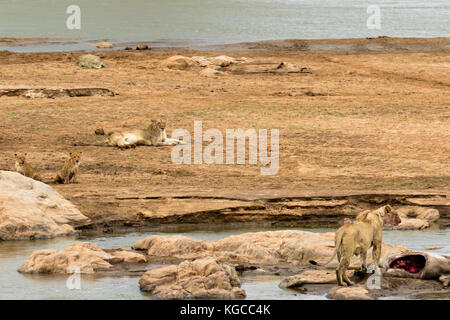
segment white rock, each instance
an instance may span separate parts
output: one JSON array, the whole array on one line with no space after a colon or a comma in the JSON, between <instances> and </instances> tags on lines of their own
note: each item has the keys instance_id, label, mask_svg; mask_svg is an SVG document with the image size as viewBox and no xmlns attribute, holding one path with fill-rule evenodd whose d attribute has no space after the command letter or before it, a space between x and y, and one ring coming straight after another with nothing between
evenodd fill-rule
<instances>
[{"instance_id":1,"label":"white rock","mask_svg":"<svg viewBox=\"0 0 450 320\"><path fill-rule=\"evenodd\" d=\"M21 240L28 239L49 238L74 234L76 233L74 227L80 226L88 224L91 221L85 216L72 204L55 191L49 186L43 183L24 176L16 172L6 171L0 171L0 240Z\"/></svg>"}]
</instances>

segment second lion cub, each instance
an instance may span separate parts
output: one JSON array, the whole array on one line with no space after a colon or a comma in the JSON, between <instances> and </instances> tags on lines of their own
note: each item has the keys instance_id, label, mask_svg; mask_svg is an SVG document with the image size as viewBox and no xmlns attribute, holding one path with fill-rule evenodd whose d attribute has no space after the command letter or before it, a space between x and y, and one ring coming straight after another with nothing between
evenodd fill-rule
<instances>
[{"instance_id":1,"label":"second lion cub","mask_svg":"<svg viewBox=\"0 0 450 320\"><path fill-rule=\"evenodd\" d=\"M80 163L81 159L82 152L76 153L71 153L73 152L69 153L69 159L67 159L65 163L58 171L56 176L54 180L55 183L62 183L67 184L72 182L76 182L76 176L77 176Z\"/></svg>"}]
</instances>

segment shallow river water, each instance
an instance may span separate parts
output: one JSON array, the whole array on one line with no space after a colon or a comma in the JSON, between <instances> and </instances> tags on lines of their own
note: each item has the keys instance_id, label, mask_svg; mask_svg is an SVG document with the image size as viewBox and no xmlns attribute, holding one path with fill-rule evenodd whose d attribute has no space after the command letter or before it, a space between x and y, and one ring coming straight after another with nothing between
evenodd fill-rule
<instances>
[{"instance_id":1,"label":"shallow river water","mask_svg":"<svg viewBox=\"0 0 450 320\"><path fill-rule=\"evenodd\" d=\"M209 230L194 231L150 232L138 232L100 236L83 236L79 238L63 238L47 240L0 242L0 299L152 299L148 295L141 293L138 285L139 277L114 277L82 276L81 290L69 290L66 286L67 276L44 275L24 275L16 272L20 266L33 251L40 249L60 249L69 245L74 241L88 241L96 244L105 249L110 248L128 248L136 241L153 234L181 234L204 240L215 240L240 233L273 230L280 230L272 228L262 228L226 229L217 227ZM384 231L383 240L391 244L400 244L417 251L427 251L423 249L428 246L442 246L442 249L431 251L441 254L450 255L450 229L422 231ZM242 280L242 288L246 291L248 299L326 299L322 296L300 294L293 290L284 290L277 287L282 278L270 277L261 277ZM323 232L334 231L334 229L303 229L314 232Z\"/></svg>"},{"instance_id":2,"label":"shallow river water","mask_svg":"<svg viewBox=\"0 0 450 320\"><path fill-rule=\"evenodd\" d=\"M363 0L190 0L135 0L131 2L124 0L13 0L0 0L0 37L14 37L18 38L41 37L51 38L58 37L80 38L84 41L67 41L63 50L92 49L85 41L90 40L107 40L117 43L143 41L152 42L152 46L168 46L192 44L217 44L267 40L288 39L362 38L384 35L396 37L436 37L449 36L450 12L450 2L446 0L378 0L374 2ZM80 8L80 29L69 29L66 24L70 15L66 12L69 6L75 4ZM380 19L379 29L367 27L367 21L375 13L367 7L374 4L379 6ZM48 51L61 50L59 42L45 44L39 51ZM36 48L26 46L13 48L17 51L32 51ZM4 44L0 44L0 49L5 48Z\"/></svg>"}]
</instances>

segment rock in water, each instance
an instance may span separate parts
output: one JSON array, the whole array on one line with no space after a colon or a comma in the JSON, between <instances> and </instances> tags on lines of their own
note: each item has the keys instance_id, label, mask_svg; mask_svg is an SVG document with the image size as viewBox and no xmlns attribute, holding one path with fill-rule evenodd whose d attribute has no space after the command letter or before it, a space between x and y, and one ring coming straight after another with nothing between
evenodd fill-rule
<instances>
[{"instance_id":1,"label":"rock in water","mask_svg":"<svg viewBox=\"0 0 450 320\"><path fill-rule=\"evenodd\" d=\"M283 280L279 285L280 288L294 288L303 286L305 284L337 284L336 273L334 270L305 270L300 274L291 276ZM348 276L351 277L354 272L352 271L348 271Z\"/></svg>"},{"instance_id":2,"label":"rock in water","mask_svg":"<svg viewBox=\"0 0 450 320\"><path fill-rule=\"evenodd\" d=\"M105 49L109 49L114 47L114 45L109 42L101 42L94 45L98 48Z\"/></svg>"},{"instance_id":3,"label":"rock in water","mask_svg":"<svg viewBox=\"0 0 450 320\"><path fill-rule=\"evenodd\" d=\"M436 250L441 249L444 247L440 246L428 246L423 249L428 250Z\"/></svg>"},{"instance_id":4,"label":"rock in water","mask_svg":"<svg viewBox=\"0 0 450 320\"><path fill-rule=\"evenodd\" d=\"M99 69L106 66L100 57L91 54L87 54L79 57L77 61L77 65L82 66L80 67Z\"/></svg>"},{"instance_id":5,"label":"rock in water","mask_svg":"<svg viewBox=\"0 0 450 320\"><path fill-rule=\"evenodd\" d=\"M135 242L132 247L135 250L146 250L148 255L168 260L173 259L187 260L208 257L213 257L219 261L238 263L276 264L283 263L294 265L305 265L310 266L310 259L320 263L326 262L334 253L334 233L316 233L305 231L288 230L290 231L283 231L254 232L231 236L215 241L203 241L184 236L166 236L154 235ZM382 248L382 257L409 251L406 247L398 246L393 246L383 243ZM352 260L351 266L360 267L360 258L355 256ZM330 269L338 264L336 257L329 265ZM368 253L368 263L371 263L371 248Z\"/></svg>"},{"instance_id":6,"label":"rock in water","mask_svg":"<svg viewBox=\"0 0 450 320\"><path fill-rule=\"evenodd\" d=\"M76 233L74 227L85 225L91 221L85 216L72 204L55 191L49 186L43 183L24 176L16 172L6 171L0 171L0 240L23 240L43 238L52 238L58 236L72 235Z\"/></svg>"},{"instance_id":7,"label":"rock in water","mask_svg":"<svg viewBox=\"0 0 450 320\"><path fill-rule=\"evenodd\" d=\"M335 287L330 290L327 295L327 298L331 299L344 300L368 300L372 299L368 294L368 290L360 286L353 286L349 287Z\"/></svg>"},{"instance_id":8,"label":"rock in water","mask_svg":"<svg viewBox=\"0 0 450 320\"><path fill-rule=\"evenodd\" d=\"M211 65L211 60L203 56L192 56L191 59L200 66L203 67L207 67Z\"/></svg>"},{"instance_id":9,"label":"rock in water","mask_svg":"<svg viewBox=\"0 0 450 320\"><path fill-rule=\"evenodd\" d=\"M22 265L18 271L22 273L44 273L69 274L75 272L74 268L79 268L79 272L85 274L93 273L99 269L109 269L113 266L106 260L113 258L97 246L97 245L85 242L76 242L70 246L59 251L47 249L35 251Z\"/></svg>"},{"instance_id":10,"label":"rock in water","mask_svg":"<svg viewBox=\"0 0 450 320\"><path fill-rule=\"evenodd\" d=\"M147 271L141 278L139 282L140 288L143 291L149 292L162 299L200 299L204 298L225 299L240 299L246 297L245 291L240 288L240 281L234 268L224 263L221 263L214 259L209 257L192 261L184 261L177 266L173 265L166 267Z\"/></svg>"},{"instance_id":11,"label":"rock in water","mask_svg":"<svg viewBox=\"0 0 450 320\"><path fill-rule=\"evenodd\" d=\"M110 270L115 264L133 264L144 263L147 261L144 255L126 249L112 250L108 253L96 245L88 242L76 242L69 246L58 251L47 249L34 251L31 255L22 265L18 271L22 273L30 273L34 274L38 273L57 274L73 273L75 268L79 268L79 273L91 274L96 272Z\"/></svg>"},{"instance_id":12,"label":"rock in water","mask_svg":"<svg viewBox=\"0 0 450 320\"><path fill-rule=\"evenodd\" d=\"M147 261L146 257L142 254L125 249L119 249L121 250L117 250L112 253L112 258L107 261L112 264L125 263L143 263L147 262Z\"/></svg>"}]
</instances>

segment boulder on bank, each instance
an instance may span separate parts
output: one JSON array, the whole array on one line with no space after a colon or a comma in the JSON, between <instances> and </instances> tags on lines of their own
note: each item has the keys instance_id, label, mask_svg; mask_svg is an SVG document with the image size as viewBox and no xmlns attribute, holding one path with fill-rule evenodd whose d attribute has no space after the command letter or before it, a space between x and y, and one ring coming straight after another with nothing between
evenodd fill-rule
<instances>
[{"instance_id":1,"label":"boulder on bank","mask_svg":"<svg viewBox=\"0 0 450 320\"><path fill-rule=\"evenodd\" d=\"M220 71L207 67L209 68L204 68L200 73L200 75L208 77L216 77L225 73Z\"/></svg>"},{"instance_id":2,"label":"boulder on bank","mask_svg":"<svg viewBox=\"0 0 450 320\"><path fill-rule=\"evenodd\" d=\"M150 293L161 299L199 299L203 298L226 299L240 299L246 297L245 291L240 288L240 281L234 268L226 264L219 262L212 258L205 258L193 261L184 261L177 266L173 265L148 271L142 276L139 282L140 289Z\"/></svg>"},{"instance_id":3,"label":"boulder on bank","mask_svg":"<svg viewBox=\"0 0 450 320\"><path fill-rule=\"evenodd\" d=\"M77 65L81 67L88 68L99 69L106 66L104 62L102 61L100 57L91 54L88 54L78 57L77 61Z\"/></svg>"},{"instance_id":4,"label":"boulder on bank","mask_svg":"<svg viewBox=\"0 0 450 320\"><path fill-rule=\"evenodd\" d=\"M288 263L294 265L310 265L309 261L313 260L320 263L326 262L332 256L334 249L334 233L316 233L305 231L290 230L286 231L255 232L231 236L217 241L204 241L182 236L166 236L154 235L133 244L132 248L136 250L146 250L149 256L168 261L175 259L181 260L213 257L219 261L238 263L250 263L271 265L281 263ZM388 255L410 251L402 246L391 246L383 243L382 250L382 257ZM355 256L352 260L352 266L356 267L360 265L359 259ZM329 264L330 268L337 265L337 258ZM371 248L368 253L368 263L371 263Z\"/></svg>"},{"instance_id":5,"label":"boulder on bank","mask_svg":"<svg viewBox=\"0 0 450 320\"><path fill-rule=\"evenodd\" d=\"M212 70L228 67L239 62L245 62L249 60L246 58L241 58L237 59L232 57L221 55L223 56L210 57L198 56L188 57L177 55L168 58L161 63L161 66L169 69L184 70L195 66L199 67L208 68ZM212 73L209 70L208 73Z\"/></svg>"},{"instance_id":6,"label":"boulder on bank","mask_svg":"<svg viewBox=\"0 0 450 320\"><path fill-rule=\"evenodd\" d=\"M260 74L264 73L275 74L302 73L312 73L311 69L307 67L298 65L294 63L290 62L280 62L267 60L263 61L253 61L245 61L242 63L235 63L221 69L223 71L227 71L233 74Z\"/></svg>"},{"instance_id":7,"label":"boulder on bank","mask_svg":"<svg viewBox=\"0 0 450 320\"><path fill-rule=\"evenodd\" d=\"M82 226L90 223L90 219L85 216L72 204L46 184L24 176L16 172L6 171L0 171L0 240L23 240L45 238L52 238L58 236L62 236L71 235L76 233L75 227Z\"/></svg>"},{"instance_id":8,"label":"boulder on bank","mask_svg":"<svg viewBox=\"0 0 450 320\"><path fill-rule=\"evenodd\" d=\"M184 70L189 68L196 64L195 63L191 58L179 55L177 55L168 58L161 63L161 66L170 69L180 70Z\"/></svg>"},{"instance_id":9,"label":"boulder on bank","mask_svg":"<svg viewBox=\"0 0 450 320\"><path fill-rule=\"evenodd\" d=\"M211 60L203 56L192 56L192 58L191 58L195 63L201 67L207 67L211 66Z\"/></svg>"},{"instance_id":10,"label":"boulder on bank","mask_svg":"<svg viewBox=\"0 0 450 320\"><path fill-rule=\"evenodd\" d=\"M223 67L227 67L231 65L232 64L237 63L237 60L234 58L228 56L222 55L220 56L214 57L209 59L210 63L217 66Z\"/></svg>"},{"instance_id":11,"label":"boulder on bank","mask_svg":"<svg viewBox=\"0 0 450 320\"><path fill-rule=\"evenodd\" d=\"M200 73L203 75L211 77L219 75L219 72L223 73L228 72L236 74L277 73L310 73L312 72L310 68L304 66L300 66L292 62L268 61L270 60L258 61L243 57L239 58L235 58L223 55L214 57L195 56L189 57L178 55L167 58L161 64L162 67L170 69L183 70L189 69L193 67L197 67L208 68ZM214 72L213 70L219 71L218 72Z\"/></svg>"},{"instance_id":12,"label":"boulder on bank","mask_svg":"<svg viewBox=\"0 0 450 320\"><path fill-rule=\"evenodd\" d=\"M51 273L62 274L67 274L72 273L76 270L73 268L79 268L80 273L86 274L93 273L101 269L108 269L113 266L107 261L113 257L108 254L96 245L84 242L76 242L70 246L59 251L47 249L35 251L22 265L18 271L22 273L29 273L33 274L38 273L43 273L47 274Z\"/></svg>"},{"instance_id":13,"label":"boulder on bank","mask_svg":"<svg viewBox=\"0 0 450 320\"><path fill-rule=\"evenodd\" d=\"M283 73L311 73L311 70L308 68L299 66L294 63L290 62L280 62L280 63L276 68L276 72Z\"/></svg>"},{"instance_id":14,"label":"boulder on bank","mask_svg":"<svg viewBox=\"0 0 450 320\"><path fill-rule=\"evenodd\" d=\"M430 223L436 222L440 217L439 211L436 209L417 206L403 206L395 209L401 221L394 229L399 230L419 230L430 227Z\"/></svg>"}]
</instances>

